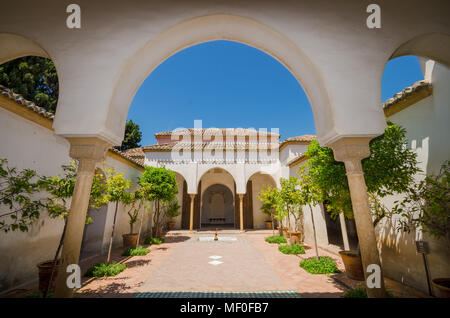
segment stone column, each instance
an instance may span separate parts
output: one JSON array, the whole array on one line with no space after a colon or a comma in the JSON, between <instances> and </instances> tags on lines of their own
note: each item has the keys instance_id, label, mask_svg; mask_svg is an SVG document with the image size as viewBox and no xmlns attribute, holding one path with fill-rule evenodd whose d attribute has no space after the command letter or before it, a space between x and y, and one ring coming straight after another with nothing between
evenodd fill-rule
<instances>
[{"instance_id":1,"label":"stone column","mask_svg":"<svg viewBox=\"0 0 450 318\"><path fill-rule=\"evenodd\" d=\"M244 224L243 207L243 202L244 194L238 194L239 198L240 212L240 231L243 232L244 230Z\"/></svg>"},{"instance_id":2,"label":"stone column","mask_svg":"<svg viewBox=\"0 0 450 318\"><path fill-rule=\"evenodd\" d=\"M195 198L196 194L190 194L191 201L190 202L190 232L193 232L194 220L194 206Z\"/></svg>"},{"instance_id":3,"label":"stone column","mask_svg":"<svg viewBox=\"0 0 450 318\"><path fill-rule=\"evenodd\" d=\"M78 264L83 234L89 202L91 188L95 171L95 166L97 162L104 160L105 154L110 145L106 142L100 139L93 137L79 137L75 138L67 138L71 144L70 151L70 157L78 160L77 175L69 213L67 220L67 224L60 261L56 283L55 297L73 297L73 289L68 288L66 282L68 274L72 274L66 272L67 266L71 264Z\"/></svg>"},{"instance_id":4,"label":"stone column","mask_svg":"<svg viewBox=\"0 0 450 318\"><path fill-rule=\"evenodd\" d=\"M344 162L346 170L352 203L353 212L357 229L360 250L366 283L368 278L367 267L371 264L375 264L381 267L381 265L373 223L368 200L368 196L361 161L370 155L369 142L372 138L368 137L344 137L335 142L330 145L334 152L335 160ZM367 288L368 297L386 297L384 282L382 271L380 271L380 288Z\"/></svg>"},{"instance_id":5,"label":"stone column","mask_svg":"<svg viewBox=\"0 0 450 318\"><path fill-rule=\"evenodd\" d=\"M341 231L343 240L344 250L349 250L350 248L349 243L347 230L346 226L345 217L343 213L340 213L339 216L341 228Z\"/></svg>"}]
</instances>

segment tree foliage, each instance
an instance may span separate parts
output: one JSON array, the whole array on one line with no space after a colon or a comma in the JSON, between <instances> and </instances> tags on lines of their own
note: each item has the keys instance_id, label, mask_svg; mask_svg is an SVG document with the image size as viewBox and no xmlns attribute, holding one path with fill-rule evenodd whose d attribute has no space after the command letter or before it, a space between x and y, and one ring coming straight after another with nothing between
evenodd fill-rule
<instances>
[{"instance_id":1,"label":"tree foliage","mask_svg":"<svg viewBox=\"0 0 450 318\"><path fill-rule=\"evenodd\" d=\"M40 216L40 210L46 208L46 203L44 199L35 199L41 188L39 178L35 170L27 169L20 170L15 167L9 168L7 159L0 159L0 207L2 211L8 210L0 216L0 230L6 232L18 230L23 232L28 231L29 226L33 224Z\"/></svg>"},{"instance_id":2,"label":"tree foliage","mask_svg":"<svg viewBox=\"0 0 450 318\"><path fill-rule=\"evenodd\" d=\"M59 91L58 77L54 63L50 60L46 58L34 56L27 56L10 61L0 65L0 84L10 89L14 92L22 95L25 99L33 101L37 105L44 108L49 112L54 113L56 109Z\"/></svg>"},{"instance_id":3,"label":"tree foliage","mask_svg":"<svg viewBox=\"0 0 450 318\"><path fill-rule=\"evenodd\" d=\"M373 213L375 214L377 222L389 214L388 210L380 204L379 199L386 196L407 191L409 186L413 181L414 176L419 170L417 166L416 153L407 148L406 129L388 121L385 133L370 141L370 156L362 160L362 164ZM344 163L338 162L334 158L333 151L329 148L320 146L315 139L309 146L305 155L309 158L306 164L311 181L315 188L315 196L322 202L328 201L332 216L336 217L342 211L347 218L353 218L351 201Z\"/></svg>"},{"instance_id":4,"label":"tree foliage","mask_svg":"<svg viewBox=\"0 0 450 318\"><path fill-rule=\"evenodd\" d=\"M263 186L263 189L258 193L257 198L261 201L262 205L261 208L262 212L268 216L272 219L275 217L277 207L279 190L275 187L269 186Z\"/></svg>"},{"instance_id":5,"label":"tree foliage","mask_svg":"<svg viewBox=\"0 0 450 318\"><path fill-rule=\"evenodd\" d=\"M396 213L401 214L404 218L400 223L401 228L405 231L409 231L413 228L419 228L424 232L438 239L445 238L450 246L450 161L446 161L442 166L438 175L429 175L422 180L413 184L406 193L406 195L403 200L397 201L393 209Z\"/></svg>"},{"instance_id":6,"label":"tree foliage","mask_svg":"<svg viewBox=\"0 0 450 318\"><path fill-rule=\"evenodd\" d=\"M295 231L299 230L300 223L300 219L302 215L302 210L301 206L305 203L302 200L301 192L299 186L297 177L290 177L288 178L281 178L280 181L281 187L279 191L278 198L277 211L279 214L287 216L289 225L290 225L290 217L292 216L294 220L294 225Z\"/></svg>"},{"instance_id":7,"label":"tree foliage","mask_svg":"<svg viewBox=\"0 0 450 318\"><path fill-rule=\"evenodd\" d=\"M128 120L126 123L124 138L124 139L120 147L117 148L122 151L142 146L140 144L142 137L142 133L138 124L134 123L132 120Z\"/></svg>"},{"instance_id":8,"label":"tree foliage","mask_svg":"<svg viewBox=\"0 0 450 318\"><path fill-rule=\"evenodd\" d=\"M147 167L139 179L139 184L142 186L147 186L149 190L146 194L148 202L154 202L155 210L154 208L153 221L154 227L153 232L153 236L157 237L161 237L161 224L163 216L170 207L170 203L174 201L175 197L178 192L178 185L177 185L175 172L169 170L164 167Z\"/></svg>"}]
</instances>

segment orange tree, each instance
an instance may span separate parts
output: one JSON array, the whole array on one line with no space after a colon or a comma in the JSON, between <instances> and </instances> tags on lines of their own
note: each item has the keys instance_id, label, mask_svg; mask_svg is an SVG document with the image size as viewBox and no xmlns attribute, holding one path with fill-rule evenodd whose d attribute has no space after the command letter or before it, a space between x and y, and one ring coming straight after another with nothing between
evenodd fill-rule
<instances>
[{"instance_id":1,"label":"orange tree","mask_svg":"<svg viewBox=\"0 0 450 318\"><path fill-rule=\"evenodd\" d=\"M375 225L385 217L390 217L394 211L387 209L379 199L388 195L406 192L414 180L414 175L420 171L417 167L417 155L407 147L406 129L388 121L385 133L370 141L370 156L362 160L363 169ZM306 164L309 176L319 202L329 202L330 214L335 217L342 212L348 218L353 218L353 212L344 163L335 160L332 149L325 147L321 147L317 141L313 139L304 155L309 158Z\"/></svg>"}]
</instances>

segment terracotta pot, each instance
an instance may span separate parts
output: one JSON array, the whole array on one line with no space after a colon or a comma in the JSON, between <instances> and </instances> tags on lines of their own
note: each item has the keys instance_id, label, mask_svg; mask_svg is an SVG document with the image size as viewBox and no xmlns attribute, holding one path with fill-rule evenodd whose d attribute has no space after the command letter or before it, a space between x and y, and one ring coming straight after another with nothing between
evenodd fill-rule
<instances>
[{"instance_id":1,"label":"terracotta pot","mask_svg":"<svg viewBox=\"0 0 450 318\"><path fill-rule=\"evenodd\" d=\"M50 282L50 280L51 275L53 266L53 262L54 261L50 260L49 261L45 261L40 263L37 265L38 269L39 279L39 289L42 293L46 292L48 287L50 283L50 288L49 290L54 290L56 278L58 272L58 268L57 264L52 276L51 283Z\"/></svg>"},{"instance_id":2,"label":"terracotta pot","mask_svg":"<svg viewBox=\"0 0 450 318\"><path fill-rule=\"evenodd\" d=\"M364 276L364 271L361 259L361 257L358 253L358 252L354 250L349 250L351 251L340 251L339 253L342 259L344 264L347 277L351 279L356 280L362 281L365 279Z\"/></svg>"},{"instance_id":3,"label":"terracotta pot","mask_svg":"<svg viewBox=\"0 0 450 318\"><path fill-rule=\"evenodd\" d=\"M283 236L283 228L281 227L276 228L278 229L279 235L279 236Z\"/></svg>"},{"instance_id":4,"label":"terracotta pot","mask_svg":"<svg viewBox=\"0 0 450 318\"><path fill-rule=\"evenodd\" d=\"M123 239L123 247L125 248L134 247L132 248L136 247L137 244L138 234L136 233L132 234L124 234L122 235Z\"/></svg>"},{"instance_id":5,"label":"terracotta pot","mask_svg":"<svg viewBox=\"0 0 450 318\"><path fill-rule=\"evenodd\" d=\"M155 237L161 237L163 232L163 227L162 225L158 227L158 228L154 226L153 228L152 226L152 236Z\"/></svg>"},{"instance_id":6,"label":"terracotta pot","mask_svg":"<svg viewBox=\"0 0 450 318\"><path fill-rule=\"evenodd\" d=\"M293 244L300 243L301 239L301 232L290 232L290 242L291 246Z\"/></svg>"},{"instance_id":7,"label":"terracotta pot","mask_svg":"<svg viewBox=\"0 0 450 318\"><path fill-rule=\"evenodd\" d=\"M434 288L435 286L436 292L436 297L443 298L450 298L450 278L434 278L436 279L432 279L432 284Z\"/></svg>"},{"instance_id":8,"label":"terracotta pot","mask_svg":"<svg viewBox=\"0 0 450 318\"><path fill-rule=\"evenodd\" d=\"M265 221L265 223L266 229L271 230L272 228L272 221Z\"/></svg>"},{"instance_id":9,"label":"terracotta pot","mask_svg":"<svg viewBox=\"0 0 450 318\"><path fill-rule=\"evenodd\" d=\"M287 239L291 238L290 237L290 233L288 228L283 228L283 236Z\"/></svg>"},{"instance_id":10,"label":"terracotta pot","mask_svg":"<svg viewBox=\"0 0 450 318\"><path fill-rule=\"evenodd\" d=\"M174 222L176 221L169 221L168 224L168 230L170 231L174 229L176 223Z\"/></svg>"}]
</instances>

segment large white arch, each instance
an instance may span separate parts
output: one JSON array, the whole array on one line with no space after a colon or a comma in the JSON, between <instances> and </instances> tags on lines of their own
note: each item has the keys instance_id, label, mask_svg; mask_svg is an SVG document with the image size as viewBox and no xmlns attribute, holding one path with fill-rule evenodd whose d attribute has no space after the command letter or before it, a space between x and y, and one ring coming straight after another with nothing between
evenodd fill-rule
<instances>
[{"instance_id":1,"label":"large white arch","mask_svg":"<svg viewBox=\"0 0 450 318\"><path fill-rule=\"evenodd\" d=\"M415 55L428 58L434 60L438 62L446 65L450 68L450 35L441 33L426 33L414 37L400 45L393 53L390 58L391 59L402 56L407 55Z\"/></svg>"},{"instance_id":2,"label":"large white arch","mask_svg":"<svg viewBox=\"0 0 450 318\"><path fill-rule=\"evenodd\" d=\"M196 188L204 176L209 172L215 169L219 169L225 172L232 177L233 180L236 185L236 193L245 193L241 171L237 165L223 165L207 164L203 164L198 166L197 176L196 183ZM222 184L230 188L226 183L218 182L215 183ZM232 194L235 191L231 188Z\"/></svg>"},{"instance_id":3,"label":"large white arch","mask_svg":"<svg viewBox=\"0 0 450 318\"><path fill-rule=\"evenodd\" d=\"M136 92L148 75L165 60L174 54L188 47L205 42L216 40L230 40L242 43L256 48L270 55L286 67L303 87L311 103L317 131L318 139L324 142L337 133L334 130L332 101L327 90L321 73L306 54L288 38L271 28L252 19L233 15L216 14L191 19L175 25L153 38L122 66L122 71L116 83L106 122L107 127L118 135L122 137L129 107Z\"/></svg>"},{"instance_id":4,"label":"large white arch","mask_svg":"<svg viewBox=\"0 0 450 318\"><path fill-rule=\"evenodd\" d=\"M42 47L42 46L31 40L23 36L15 34L9 33L0 33L0 64L7 62L14 59L26 56L38 56L48 58L50 59L50 57L46 51Z\"/></svg>"}]
</instances>

